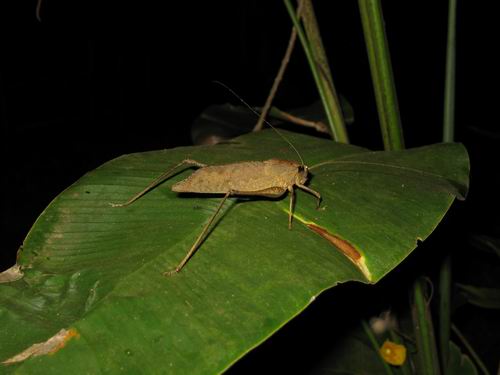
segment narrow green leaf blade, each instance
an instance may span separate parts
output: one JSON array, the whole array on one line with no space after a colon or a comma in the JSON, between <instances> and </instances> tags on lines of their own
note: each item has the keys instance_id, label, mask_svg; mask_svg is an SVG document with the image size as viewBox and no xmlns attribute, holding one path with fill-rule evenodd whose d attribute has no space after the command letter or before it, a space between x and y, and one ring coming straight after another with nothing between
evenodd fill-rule
<instances>
[{"instance_id":1,"label":"narrow green leaf blade","mask_svg":"<svg viewBox=\"0 0 500 375\"><path fill-rule=\"evenodd\" d=\"M468 302L479 307L490 309L500 309L500 289L498 288L479 287L470 285L462 284L457 283L456 286L461 294L463 295Z\"/></svg>"}]
</instances>

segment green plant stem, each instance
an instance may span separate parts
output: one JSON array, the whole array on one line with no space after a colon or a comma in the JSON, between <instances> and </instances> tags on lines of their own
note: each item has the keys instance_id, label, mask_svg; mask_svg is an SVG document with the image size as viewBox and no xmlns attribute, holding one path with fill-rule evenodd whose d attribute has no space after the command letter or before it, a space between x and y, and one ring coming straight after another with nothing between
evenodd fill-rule
<instances>
[{"instance_id":1,"label":"green plant stem","mask_svg":"<svg viewBox=\"0 0 500 375\"><path fill-rule=\"evenodd\" d=\"M451 323L450 320L451 312L450 308L451 304L451 287L452 279L451 256L448 254L441 264L439 276L439 316L438 314L439 322L439 343L441 363L444 375L447 375L447 371L449 358L450 327Z\"/></svg>"},{"instance_id":2,"label":"green plant stem","mask_svg":"<svg viewBox=\"0 0 500 375\"><path fill-rule=\"evenodd\" d=\"M385 150L399 150L404 149L404 142L398 103L394 81L392 67L380 0L358 0L359 5L364 34L372 77L384 146Z\"/></svg>"},{"instance_id":3,"label":"green plant stem","mask_svg":"<svg viewBox=\"0 0 500 375\"><path fill-rule=\"evenodd\" d=\"M324 107L330 129L334 140L344 143L349 143L341 108L338 99L335 101L336 94L333 94L334 91L332 82L328 82L327 75L320 71L319 61L312 46L313 43L309 41L292 5L290 0L284 0L285 5L295 28L296 28L315 82ZM311 26L311 30L318 27ZM301 0L304 1L311 1L309 0ZM320 38L318 33L317 37Z\"/></svg>"},{"instance_id":4,"label":"green plant stem","mask_svg":"<svg viewBox=\"0 0 500 375\"><path fill-rule=\"evenodd\" d=\"M454 138L455 93L455 80L456 44L456 18L457 0L449 0L448 21L448 28L447 43L446 58L445 81L444 104L443 127L443 142L453 142Z\"/></svg>"},{"instance_id":5,"label":"green plant stem","mask_svg":"<svg viewBox=\"0 0 500 375\"><path fill-rule=\"evenodd\" d=\"M463 334L460 331L453 323L451 327L454 333L459 339L465 347L469 353L476 364L482 372L482 373L486 375L490 375L490 373L485 365L470 344Z\"/></svg>"},{"instance_id":6,"label":"green plant stem","mask_svg":"<svg viewBox=\"0 0 500 375\"><path fill-rule=\"evenodd\" d=\"M348 136L345 127L345 122L340 103L334 84L328 61L322 41L313 6L311 0L303 0L304 6L303 17L303 21L306 35L315 58L317 67L319 71L319 78L324 88L327 105L331 110L336 128L337 134L348 143Z\"/></svg>"},{"instance_id":7,"label":"green plant stem","mask_svg":"<svg viewBox=\"0 0 500 375\"><path fill-rule=\"evenodd\" d=\"M394 373L393 372L390 366L382 357L379 353L380 345L368 323L363 319L361 321L363 329L369 340L374 350L377 354L383 364L385 371L388 375L392 375Z\"/></svg>"},{"instance_id":8,"label":"green plant stem","mask_svg":"<svg viewBox=\"0 0 500 375\"><path fill-rule=\"evenodd\" d=\"M455 62L456 58L455 49L456 14L457 0L449 0L447 48L446 57L445 80L443 120L443 142L453 142L454 138L454 122L455 100ZM450 331L451 323L450 318L451 314L450 307L451 303L452 269L451 256L449 253L444 260L440 268L439 281L439 343L441 363L444 374L447 375L449 356Z\"/></svg>"},{"instance_id":9,"label":"green plant stem","mask_svg":"<svg viewBox=\"0 0 500 375\"><path fill-rule=\"evenodd\" d=\"M417 370L419 374L434 375L440 374L440 370L437 355L437 350L434 335L432 320L424 291L426 281L422 276L414 282L413 291L412 316L413 320L417 349Z\"/></svg>"}]
</instances>

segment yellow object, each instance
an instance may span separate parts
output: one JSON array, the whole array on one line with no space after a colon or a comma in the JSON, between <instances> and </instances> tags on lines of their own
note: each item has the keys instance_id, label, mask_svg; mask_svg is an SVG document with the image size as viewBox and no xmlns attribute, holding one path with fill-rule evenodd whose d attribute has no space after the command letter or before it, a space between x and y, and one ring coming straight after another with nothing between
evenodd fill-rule
<instances>
[{"instance_id":1,"label":"yellow object","mask_svg":"<svg viewBox=\"0 0 500 375\"><path fill-rule=\"evenodd\" d=\"M379 350L379 352L383 359L388 363L395 366L401 366L405 362L406 358L406 347L402 345L393 342L387 339Z\"/></svg>"}]
</instances>

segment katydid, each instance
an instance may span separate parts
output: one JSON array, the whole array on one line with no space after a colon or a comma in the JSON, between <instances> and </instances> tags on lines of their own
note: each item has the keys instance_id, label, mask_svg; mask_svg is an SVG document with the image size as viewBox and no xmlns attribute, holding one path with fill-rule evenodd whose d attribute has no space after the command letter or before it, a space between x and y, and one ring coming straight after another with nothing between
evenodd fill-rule
<instances>
[{"instance_id":1,"label":"katydid","mask_svg":"<svg viewBox=\"0 0 500 375\"><path fill-rule=\"evenodd\" d=\"M181 270L198 248L215 218L220 211L229 196L258 196L276 198L283 196L286 192L290 192L290 202L288 220L288 225L291 230L295 196L294 187L298 188L316 196L318 208L321 200L320 193L304 185L308 178L308 167L295 161L272 159L261 161L250 161L210 166L191 159L186 159L169 170L155 180L143 190L135 195L123 204L113 204L114 207L120 207L127 206L170 177L181 166L200 168L185 179L175 184L170 188L175 192L209 194L224 194L223 198L198 237L186 255L174 270L165 272L165 275L170 275Z\"/></svg>"},{"instance_id":2,"label":"katydid","mask_svg":"<svg viewBox=\"0 0 500 375\"><path fill-rule=\"evenodd\" d=\"M275 130L277 134L285 140L298 155L300 162L287 160L273 159L262 161L248 161L217 165L209 165L187 158L164 173L154 180L144 189L132 197L127 202L120 204L112 204L113 207L121 207L130 205L149 191L169 178L181 167L195 167L199 168L185 179L175 184L171 188L173 192L208 194L223 194L222 200L185 256L173 270L165 272L164 275L168 276L178 272L182 269L199 247L215 218L222 208L228 197L233 196L259 196L273 198L279 198L289 191L290 199L288 222L288 226L291 230L296 187L313 195L317 198L317 207L319 208L321 200L320 193L304 185L308 179L309 168L305 165L297 149L276 129L270 123L266 121L269 126ZM223 85L236 96L255 113L257 113L230 89Z\"/></svg>"}]
</instances>

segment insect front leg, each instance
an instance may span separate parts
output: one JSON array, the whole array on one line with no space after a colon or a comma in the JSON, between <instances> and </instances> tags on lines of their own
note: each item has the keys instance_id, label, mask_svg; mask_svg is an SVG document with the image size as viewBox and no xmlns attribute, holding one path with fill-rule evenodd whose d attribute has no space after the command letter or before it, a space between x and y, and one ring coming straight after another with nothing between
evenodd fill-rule
<instances>
[{"instance_id":1,"label":"insect front leg","mask_svg":"<svg viewBox=\"0 0 500 375\"><path fill-rule=\"evenodd\" d=\"M134 202L155 187L173 175L175 170L184 165L184 166L189 167L193 166L198 167L204 167L207 165L191 159L186 159L181 162L163 173L142 190L133 196L127 201L123 203L111 203L111 207L124 207L129 205Z\"/></svg>"},{"instance_id":2,"label":"insect front leg","mask_svg":"<svg viewBox=\"0 0 500 375\"><path fill-rule=\"evenodd\" d=\"M295 201L295 191L293 185L290 189L289 187L290 196L289 209L288 225L288 229L291 230L292 228L292 224L293 212Z\"/></svg>"},{"instance_id":3,"label":"insect front leg","mask_svg":"<svg viewBox=\"0 0 500 375\"><path fill-rule=\"evenodd\" d=\"M296 184L297 187L313 195L317 198L317 209L319 209L321 202L322 198L320 193L304 185L300 184Z\"/></svg>"}]
</instances>

